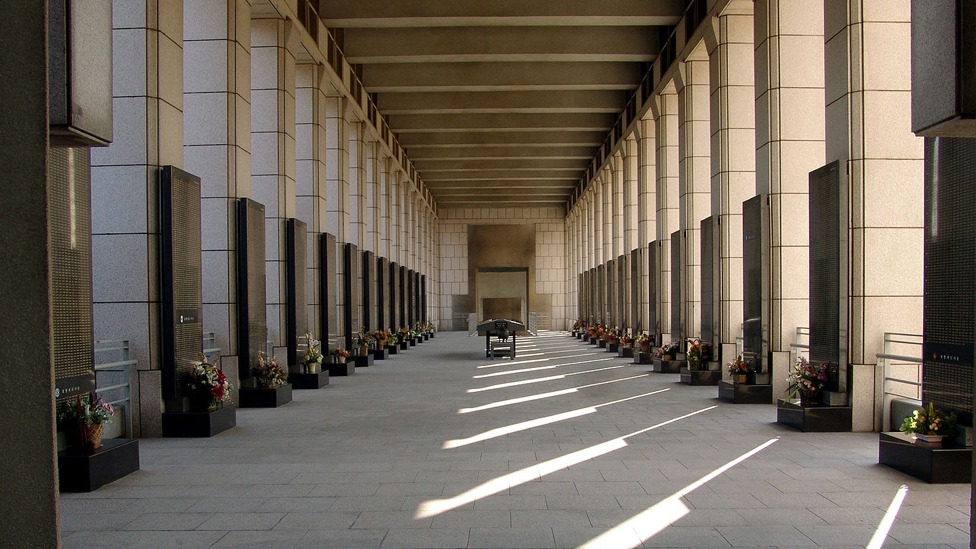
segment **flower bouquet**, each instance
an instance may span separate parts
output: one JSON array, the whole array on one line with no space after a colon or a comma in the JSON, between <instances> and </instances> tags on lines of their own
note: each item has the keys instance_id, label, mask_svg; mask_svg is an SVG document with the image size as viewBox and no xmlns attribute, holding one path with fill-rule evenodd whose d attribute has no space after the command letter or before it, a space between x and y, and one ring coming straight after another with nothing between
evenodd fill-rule
<instances>
[{"instance_id":1,"label":"flower bouquet","mask_svg":"<svg viewBox=\"0 0 976 549\"><path fill-rule=\"evenodd\" d=\"M688 365L689 369L696 370L700 369L705 360L704 345L699 338L691 338L687 339L688 346L687 355Z\"/></svg>"},{"instance_id":2,"label":"flower bouquet","mask_svg":"<svg viewBox=\"0 0 976 549\"><path fill-rule=\"evenodd\" d=\"M102 443L103 426L112 420L115 412L112 406L99 397L93 401L94 393L83 396L79 395L74 402L62 402L58 412L58 423L69 434L70 439L80 443L89 450L94 450L100 447Z\"/></svg>"},{"instance_id":3,"label":"flower bouquet","mask_svg":"<svg viewBox=\"0 0 976 549\"><path fill-rule=\"evenodd\" d=\"M188 382L189 389L199 401L206 403L205 409L212 411L221 406L230 399L230 393L233 388L217 363L208 363L205 358L203 360L194 362Z\"/></svg>"},{"instance_id":4,"label":"flower bouquet","mask_svg":"<svg viewBox=\"0 0 976 549\"><path fill-rule=\"evenodd\" d=\"M343 364L347 358L351 357L350 353L341 347L338 347L332 351L331 350L332 362L335 364Z\"/></svg>"},{"instance_id":5,"label":"flower bouquet","mask_svg":"<svg viewBox=\"0 0 976 549\"><path fill-rule=\"evenodd\" d=\"M645 332L640 332L635 339L635 344L639 346L642 353L646 353L650 352L650 339L649 335Z\"/></svg>"},{"instance_id":6,"label":"flower bouquet","mask_svg":"<svg viewBox=\"0 0 976 549\"><path fill-rule=\"evenodd\" d=\"M794 365L787 379L788 383L787 393L789 398L794 398L799 392L801 404L806 405L818 404L820 400L820 395L828 379L828 366L826 362L815 365L810 363L805 357L799 357Z\"/></svg>"},{"instance_id":7,"label":"flower bouquet","mask_svg":"<svg viewBox=\"0 0 976 549\"><path fill-rule=\"evenodd\" d=\"M902 432L913 435L916 440L931 443L941 443L943 436L955 436L957 428L957 419L955 411L947 415L943 410L938 409L930 402L928 406L914 410L911 415L907 416L900 428Z\"/></svg>"},{"instance_id":8,"label":"flower bouquet","mask_svg":"<svg viewBox=\"0 0 976 549\"><path fill-rule=\"evenodd\" d=\"M305 334L306 346L306 350L304 355L302 361L306 368L306 373L317 373L320 368L324 357L320 351L320 341L312 338L309 332Z\"/></svg>"},{"instance_id":9,"label":"flower bouquet","mask_svg":"<svg viewBox=\"0 0 976 549\"><path fill-rule=\"evenodd\" d=\"M734 360L726 364L730 376L734 383L746 383L748 373L751 371L749 364L743 360L741 355L738 355Z\"/></svg>"},{"instance_id":10,"label":"flower bouquet","mask_svg":"<svg viewBox=\"0 0 976 549\"><path fill-rule=\"evenodd\" d=\"M264 388L276 388L287 384L287 375L282 367L278 364L274 358L267 357L264 353L260 353L258 359L258 365L256 369L256 380L259 387Z\"/></svg>"}]
</instances>

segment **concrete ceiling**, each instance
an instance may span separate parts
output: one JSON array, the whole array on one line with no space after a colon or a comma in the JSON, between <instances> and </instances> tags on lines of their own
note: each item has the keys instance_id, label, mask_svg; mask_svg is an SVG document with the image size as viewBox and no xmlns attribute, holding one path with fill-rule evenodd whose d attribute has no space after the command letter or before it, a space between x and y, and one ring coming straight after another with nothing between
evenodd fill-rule
<instances>
[{"instance_id":1,"label":"concrete ceiling","mask_svg":"<svg viewBox=\"0 0 976 549\"><path fill-rule=\"evenodd\" d=\"M526 205L563 206L663 45L662 29L679 23L685 0L319 0L319 13L327 27L333 30L348 62L358 67L366 92L374 94L375 102L440 207Z\"/></svg>"}]
</instances>

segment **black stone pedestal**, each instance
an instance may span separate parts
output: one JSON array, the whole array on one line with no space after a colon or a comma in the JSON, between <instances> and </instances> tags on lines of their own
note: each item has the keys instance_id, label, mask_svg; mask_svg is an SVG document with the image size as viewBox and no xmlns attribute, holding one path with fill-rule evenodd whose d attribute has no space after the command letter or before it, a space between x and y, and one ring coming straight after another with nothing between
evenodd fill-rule
<instances>
[{"instance_id":1,"label":"black stone pedestal","mask_svg":"<svg viewBox=\"0 0 976 549\"><path fill-rule=\"evenodd\" d=\"M658 373L679 374L681 370L685 365L685 361L671 360L665 360L655 359L653 362L653 366L652 371Z\"/></svg>"},{"instance_id":2,"label":"black stone pedestal","mask_svg":"<svg viewBox=\"0 0 976 549\"><path fill-rule=\"evenodd\" d=\"M211 412L167 412L162 414L162 436L167 437L190 437L194 438L211 437L236 426L236 406L227 406Z\"/></svg>"},{"instance_id":3,"label":"black stone pedestal","mask_svg":"<svg viewBox=\"0 0 976 549\"><path fill-rule=\"evenodd\" d=\"M375 349L370 352L375 360L384 360L388 358L390 353L389 347L385 346L381 349Z\"/></svg>"},{"instance_id":4,"label":"black stone pedestal","mask_svg":"<svg viewBox=\"0 0 976 549\"><path fill-rule=\"evenodd\" d=\"M329 384L329 373L325 371L316 373L290 373L288 379L293 388L301 390L312 389L319 389Z\"/></svg>"},{"instance_id":5,"label":"black stone pedestal","mask_svg":"<svg viewBox=\"0 0 976 549\"><path fill-rule=\"evenodd\" d=\"M597 342L598 348L606 348L607 346L607 341L602 339L597 340Z\"/></svg>"},{"instance_id":6,"label":"black stone pedestal","mask_svg":"<svg viewBox=\"0 0 976 549\"><path fill-rule=\"evenodd\" d=\"M429 339L429 335L428 333L424 333L423 336L423 341L427 341Z\"/></svg>"},{"instance_id":7,"label":"black stone pedestal","mask_svg":"<svg viewBox=\"0 0 976 549\"><path fill-rule=\"evenodd\" d=\"M375 362L372 354L367 354L366 356L358 355L354 357L355 365L357 367L367 367L373 365Z\"/></svg>"},{"instance_id":8,"label":"black stone pedestal","mask_svg":"<svg viewBox=\"0 0 976 549\"><path fill-rule=\"evenodd\" d=\"M686 384L694 386L717 386L722 376L722 372L715 370L690 370L687 368L681 368L680 373L680 382Z\"/></svg>"},{"instance_id":9,"label":"black stone pedestal","mask_svg":"<svg viewBox=\"0 0 976 549\"><path fill-rule=\"evenodd\" d=\"M69 449L58 453L59 491L64 492L90 492L140 469L138 441L134 439L103 439L102 446L93 452L80 449Z\"/></svg>"},{"instance_id":10,"label":"black stone pedestal","mask_svg":"<svg viewBox=\"0 0 976 549\"><path fill-rule=\"evenodd\" d=\"M618 352L619 348L619 343L608 343L607 348L607 352L616 353Z\"/></svg>"},{"instance_id":11,"label":"black stone pedestal","mask_svg":"<svg viewBox=\"0 0 976 549\"><path fill-rule=\"evenodd\" d=\"M957 445L950 441L944 441L942 447L933 447L925 443L919 443L913 440L912 435L898 432L880 433L879 446L879 463L930 483L970 483L972 478L972 448Z\"/></svg>"},{"instance_id":12,"label":"black stone pedestal","mask_svg":"<svg viewBox=\"0 0 976 549\"><path fill-rule=\"evenodd\" d=\"M329 363L329 376L348 376L355 373L355 362L348 358L346 361L339 363Z\"/></svg>"},{"instance_id":13,"label":"black stone pedestal","mask_svg":"<svg viewBox=\"0 0 976 549\"><path fill-rule=\"evenodd\" d=\"M653 364L653 359L651 353L643 353L639 352L634 354L634 364Z\"/></svg>"},{"instance_id":14,"label":"black stone pedestal","mask_svg":"<svg viewBox=\"0 0 976 549\"><path fill-rule=\"evenodd\" d=\"M292 401L292 384L286 384L275 388L241 388L239 391L239 407L244 408L274 408L279 407Z\"/></svg>"},{"instance_id":15,"label":"black stone pedestal","mask_svg":"<svg viewBox=\"0 0 976 549\"><path fill-rule=\"evenodd\" d=\"M395 355L399 353L399 344L395 344L391 345L387 345L385 348L388 352L389 355Z\"/></svg>"},{"instance_id":16,"label":"black stone pedestal","mask_svg":"<svg viewBox=\"0 0 976 549\"><path fill-rule=\"evenodd\" d=\"M407 350L409 346L409 345L408 341L404 340L404 341L399 342L399 349L402 350Z\"/></svg>"},{"instance_id":17,"label":"black stone pedestal","mask_svg":"<svg viewBox=\"0 0 976 549\"><path fill-rule=\"evenodd\" d=\"M410 338L408 341L409 346L416 346L417 344L417 339L415 338Z\"/></svg>"},{"instance_id":18,"label":"black stone pedestal","mask_svg":"<svg viewBox=\"0 0 976 549\"><path fill-rule=\"evenodd\" d=\"M801 406L798 402L779 399L777 403L777 422L803 432L852 432L852 406Z\"/></svg>"},{"instance_id":19,"label":"black stone pedestal","mask_svg":"<svg viewBox=\"0 0 976 549\"><path fill-rule=\"evenodd\" d=\"M770 404L773 402L772 393L772 385L768 384L745 384L733 383L726 381L718 381L718 398L723 401L738 404Z\"/></svg>"},{"instance_id":20,"label":"black stone pedestal","mask_svg":"<svg viewBox=\"0 0 976 549\"><path fill-rule=\"evenodd\" d=\"M634 347L622 347L618 349L618 357L627 358L634 358Z\"/></svg>"}]
</instances>

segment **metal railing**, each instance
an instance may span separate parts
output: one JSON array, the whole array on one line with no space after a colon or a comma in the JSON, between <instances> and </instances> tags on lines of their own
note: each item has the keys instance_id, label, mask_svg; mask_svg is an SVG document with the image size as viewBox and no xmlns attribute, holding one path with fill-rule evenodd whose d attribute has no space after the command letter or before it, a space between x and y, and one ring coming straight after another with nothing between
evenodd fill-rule
<instances>
[{"instance_id":1,"label":"metal railing","mask_svg":"<svg viewBox=\"0 0 976 549\"><path fill-rule=\"evenodd\" d=\"M130 437L132 433L131 392L130 384L132 372L138 364L137 360L130 358L130 348L128 340L108 340L104 341L96 341L94 345L94 353L95 363L94 368L96 387L95 391L99 396L116 409L117 420L120 414L122 420L109 423L109 430L105 433L105 438L114 438L120 436Z\"/></svg>"},{"instance_id":2,"label":"metal railing","mask_svg":"<svg viewBox=\"0 0 976 549\"><path fill-rule=\"evenodd\" d=\"M810 327L797 327L795 333L794 342L790 344L791 364L795 364L800 357L803 357L809 360L810 342Z\"/></svg>"},{"instance_id":3,"label":"metal railing","mask_svg":"<svg viewBox=\"0 0 976 549\"><path fill-rule=\"evenodd\" d=\"M876 354L878 368L881 372L882 392L882 431L891 431L891 402L898 398L908 400L916 406L921 406L922 352L923 335L919 334L893 333L885 332L884 337L883 352Z\"/></svg>"},{"instance_id":4,"label":"metal railing","mask_svg":"<svg viewBox=\"0 0 976 549\"><path fill-rule=\"evenodd\" d=\"M534 336L538 334L538 317L537 313L531 312L528 315L528 322L527 329L528 333Z\"/></svg>"}]
</instances>

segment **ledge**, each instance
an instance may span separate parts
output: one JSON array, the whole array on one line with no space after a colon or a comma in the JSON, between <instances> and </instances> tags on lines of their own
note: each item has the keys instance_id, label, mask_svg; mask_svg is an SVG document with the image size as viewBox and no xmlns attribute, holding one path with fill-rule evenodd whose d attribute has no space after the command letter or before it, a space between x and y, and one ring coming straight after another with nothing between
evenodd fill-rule
<instances>
[{"instance_id":1,"label":"ledge","mask_svg":"<svg viewBox=\"0 0 976 549\"><path fill-rule=\"evenodd\" d=\"M239 391L239 407L244 408L274 408L282 406L292 401L292 385L287 383L274 388L241 388Z\"/></svg>"},{"instance_id":2,"label":"ledge","mask_svg":"<svg viewBox=\"0 0 976 549\"><path fill-rule=\"evenodd\" d=\"M342 377L351 375L355 373L355 362L348 359L346 361L338 364L334 363L328 364L329 375Z\"/></svg>"},{"instance_id":3,"label":"ledge","mask_svg":"<svg viewBox=\"0 0 976 549\"><path fill-rule=\"evenodd\" d=\"M162 417L162 437L181 437L200 438L211 437L236 426L236 406L227 406L211 412L163 412Z\"/></svg>"},{"instance_id":4,"label":"ledge","mask_svg":"<svg viewBox=\"0 0 976 549\"><path fill-rule=\"evenodd\" d=\"M718 382L718 398L723 401L735 404L773 404L772 389L772 384L740 384L722 380Z\"/></svg>"},{"instance_id":5,"label":"ledge","mask_svg":"<svg viewBox=\"0 0 976 549\"><path fill-rule=\"evenodd\" d=\"M376 360L384 360L389 357L390 353L389 347L385 346L381 349L374 349L370 351L375 361Z\"/></svg>"},{"instance_id":6,"label":"ledge","mask_svg":"<svg viewBox=\"0 0 976 549\"><path fill-rule=\"evenodd\" d=\"M324 371L316 373L290 373L288 379L293 388L298 390L319 389L329 384L329 372Z\"/></svg>"},{"instance_id":7,"label":"ledge","mask_svg":"<svg viewBox=\"0 0 976 549\"><path fill-rule=\"evenodd\" d=\"M665 360L655 359L653 362L653 366L652 371L658 373L679 374L682 368L686 367L686 362L677 360Z\"/></svg>"},{"instance_id":8,"label":"ledge","mask_svg":"<svg viewBox=\"0 0 976 549\"><path fill-rule=\"evenodd\" d=\"M680 382L686 384L694 386L717 386L722 376L721 371L711 370L690 370L687 368L680 368Z\"/></svg>"},{"instance_id":9,"label":"ledge","mask_svg":"<svg viewBox=\"0 0 976 549\"><path fill-rule=\"evenodd\" d=\"M374 357L371 353L364 356L360 355L353 357L354 361L356 367L367 367L375 364Z\"/></svg>"}]
</instances>

